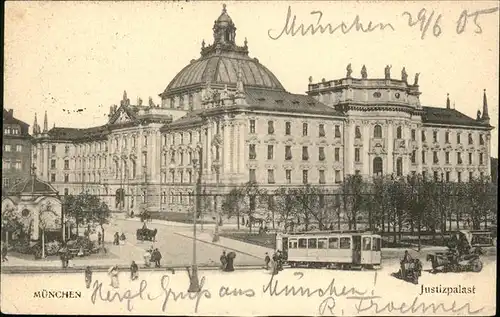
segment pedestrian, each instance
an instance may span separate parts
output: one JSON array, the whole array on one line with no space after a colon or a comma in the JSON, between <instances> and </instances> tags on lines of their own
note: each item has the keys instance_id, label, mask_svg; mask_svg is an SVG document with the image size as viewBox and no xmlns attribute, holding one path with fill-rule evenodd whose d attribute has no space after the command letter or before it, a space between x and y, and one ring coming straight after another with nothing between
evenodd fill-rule
<instances>
[{"instance_id":1,"label":"pedestrian","mask_svg":"<svg viewBox=\"0 0 500 317\"><path fill-rule=\"evenodd\" d=\"M150 263L152 259L152 255L150 251L151 250L146 250L146 251L143 256L144 260L145 267L150 267Z\"/></svg>"},{"instance_id":2,"label":"pedestrian","mask_svg":"<svg viewBox=\"0 0 500 317\"><path fill-rule=\"evenodd\" d=\"M118 288L119 286L118 273L119 275L118 266L116 265L114 266L113 266L108 270L108 274L110 277L110 286L112 286L114 288Z\"/></svg>"},{"instance_id":3,"label":"pedestrian","mask_svg":"<svg viewBox=\"0 0 500 317\"><path fill-rule=\"evenodd\" d=\"M2 241L1 252L2 262L8 261L7 255L8 251L8 248L5 242L4 244Z\"/></svg>"},{"instance_id":4,"label":"pedestrian","mask_svg":"<svg viewBox=\"0 0 500 317\"><path fill-rule=\"evenodd\" d=\"M92 271L90 267L91 266L87 266L85 270L85 278L86 288L89 289L92 281Z\"/></svg>"},{"instance_id":5,"label":"pedestrian","mask_svg":"<svg viewBox=\"0 0 500 317\"><path fill-rule=\"evenodd\" d=\"M225 270L227 263L227 259L226 252L224 249L221 256L220 255L221 269L224 270Z\"/></svg>"},{"instance_id":6,"label":"pedestrian","mask_svg":"<svg viewBox=\"0 0 500 317\"><path fill-rule=\"evenodd\" d=\"M131 278L132 281L137 279L138 277L138 267L134 260L132 261L130 268Z\"/></svg>"},{"instance_id":7,"label":"pedestrian","mask_svg":"<svg viewBox=\"0 0 500 317\"><path fill-rule=\"evenodd\" d=\"M155 255L154 259L155 265L155 267L159 268L160 267L160 263L162 256L159 250L158 249L157 247L154 251Z\"/></svg>"},{"instance_id":8,"label":"pedestrian","mask_svg":"<svg viewBox=\"0 0 500 317\"><path fill-rule=\"evenodd\" d=\"M102 241L102 236L101 232L98 232L98 245L101 245Z\"/></svg>"},{"instance_id":9,"label":"pedestrian","mask_svg":"<svg viewBox=\"0 0 500 317\"><path fill-rule=\"evenodd\" d=\"M226 258L227 262L227 263L224 270L226 272L230 272L234 271L234 260L236 256L235 252L229 252Z\"/></svg>"},{"instance_id":10,"label":"pedestrian","mask_svg":"<svg viewBox=\"0 0 500 317\"><path fill-rule=\"evenodd\" d=\"M267 252L265 254L265 269L268 270L269 268L269 264L271 260Z\"/></svg>"},{"instance_id":11,"label":"pedestrian","mask_svg":"<svg viewBox=\"0 0 500 317\"><path fill-rule=\"evenodd\" d=\"M120 236L120 242L123 246L125 243L126 237L124 233L123 232Z\"/></svg>"},{"instance_id":12,"label":"pedestrian","mask_svg":"<svg viewBox=\"0 0 500 317\"><path fill-rule=\"evenodd\" d=\"M119 233L117 232L115 232L114 237L114 243L115 245L119 245Z\"/></svg>"}]
</instances>

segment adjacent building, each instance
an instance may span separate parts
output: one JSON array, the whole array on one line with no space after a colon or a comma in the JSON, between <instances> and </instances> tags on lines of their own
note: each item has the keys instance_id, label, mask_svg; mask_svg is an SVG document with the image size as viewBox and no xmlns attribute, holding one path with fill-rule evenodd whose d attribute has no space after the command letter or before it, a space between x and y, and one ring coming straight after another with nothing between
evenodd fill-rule
<instances>
[{"instance_id":1,"label":"adjacent building","mask_svg":"<svg viewBox=\"0 0 500 317\"><path fill-rule=\"evenodd\" d=\"M3 134L2 171L2 194L3 196L8 188L30 176L31 158L31 137L29 133L29 124L15 118L12 108L9 110L3 109Z\"/></svg>"},{"instance_id":2,"label":"adjacent building","mask_svg":"<svg viewBox=\"0 0 500 317\"><path fill-rule=\"evenodd\" d=\"M275 75L255 58L250 57L246 38L241 46L236 45L236 28L225 7L213 27L213 44L202 44L200 57L183 68L172 80L161 94L161 105L155 105L151 99L145 105L139 98L134 106L125 92L119 106L111 106L108 121L105 125L86 129L58 128L48 130L46 118L43 130L34 122L33 158L40 178L49 182L60 192L75 194L85 191L102 196L114 210L136 213L145 209L152 211L186 213L192 210L195 182L200 172L203 192L209 195L221 195L248 181L256 181L264 188L310 184L322 186L327 190L337 188L346 175L358 173L369 179L372 175L422 173L428 177L445 178L450 181L466 181L472 177L490 174L490 127L485 93L481 112L473 119L452 108L448 97L445 107L427 107L420 104L418 78L411 85L404 70L401 79L392 78L387 66L385 78L368 78L366 67L362 69L361 78L353 78L350 64L345 78L314 83L311 77L306 96L287 92Z\"/></svg>"}]
</instances>

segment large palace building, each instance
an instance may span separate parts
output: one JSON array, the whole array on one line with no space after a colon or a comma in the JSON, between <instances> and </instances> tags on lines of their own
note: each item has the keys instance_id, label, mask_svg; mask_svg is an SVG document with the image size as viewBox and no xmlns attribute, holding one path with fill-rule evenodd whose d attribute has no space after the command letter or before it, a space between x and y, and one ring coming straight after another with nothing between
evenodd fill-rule
<instances>
[{"instance_id":1,"label":"large palace building","mask_svg":"<svg viewBox=\"0 0 500 317\"><path fill-rule=\"evenodd\" d=\"M314 83L311 77L306 96L287 92L275 75L255 58L250 57L246 39L243 46L236 45L236 27L224 8L213 27L214 43L209 45L202 44L201 56L182 69L172 80L161 94L161 105L155 105L151 99L145 104L140 100L133 106L125 93L119 106L111 106L108 124L86 129L48 127L46 116L43 129L34 121L33 159L38 177L49 182L62 193L77 194L84 191L104 196L112 209L136 213L143 210L186 213L192 210L194 185L200 171L203 191L208 194L222 194L249 181L255 181L265 188L301 185L307 183L334 189L348 175L358 173L367 178L383 174L403 175L417 173L450 181L466 181L473 177L490 174L490 127L486 96L475 120L451 108L449 97L444 108L421 106L417 74L413 84L409 83L404 68L400 79L391 78L390 67L386 67L385 78L368 78L366 67L361 70L361 78L354 78L349 64L345 78Z\"/></svg>"}]
</instances>

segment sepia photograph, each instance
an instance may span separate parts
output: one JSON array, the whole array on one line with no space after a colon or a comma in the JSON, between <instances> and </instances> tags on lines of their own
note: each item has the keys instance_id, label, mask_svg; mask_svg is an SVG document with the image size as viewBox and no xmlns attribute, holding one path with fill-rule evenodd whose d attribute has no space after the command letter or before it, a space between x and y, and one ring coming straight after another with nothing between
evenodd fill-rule
<instances>
[{"instance_id":1,"label":"sepia photograph","mask_svg":"<svg viewBox=\"0 0 500 317\"><path fill-rule=\"evenodd\" d=\"M1 311L8 314L282 316L492 316L496 315L499 52L499 6L497 1L183 1L6 1L4 8L4 64L1 229Z\"/></svg>"}]
</instances>

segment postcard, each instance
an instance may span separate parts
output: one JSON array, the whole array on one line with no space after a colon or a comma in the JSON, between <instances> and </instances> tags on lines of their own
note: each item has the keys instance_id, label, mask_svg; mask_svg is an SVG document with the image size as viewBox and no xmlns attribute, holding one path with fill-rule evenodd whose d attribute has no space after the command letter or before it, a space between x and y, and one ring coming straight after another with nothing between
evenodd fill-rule
<instances>
[{"instance_id":1,"label":"postcard","mask_svg":"<svg viewBox=\"0 0 500 317\"><path fill-rule=\"evenodd\" d=\"M1 311L10 314L309 316L487 316L496 314L499 42L499 7L497 1L336 1L180 2L139 1L11 2L5 4L4 87L2 155Z\"/></svg>"}]
</instances>

